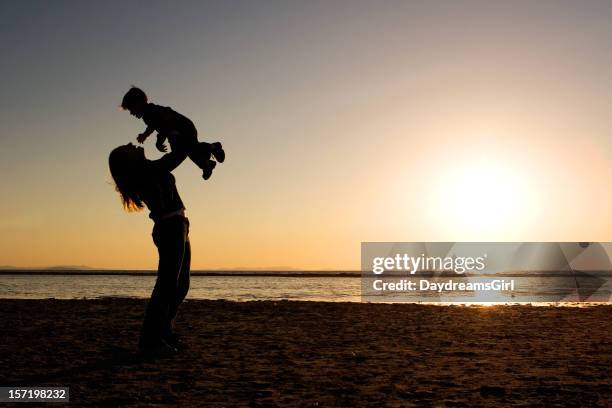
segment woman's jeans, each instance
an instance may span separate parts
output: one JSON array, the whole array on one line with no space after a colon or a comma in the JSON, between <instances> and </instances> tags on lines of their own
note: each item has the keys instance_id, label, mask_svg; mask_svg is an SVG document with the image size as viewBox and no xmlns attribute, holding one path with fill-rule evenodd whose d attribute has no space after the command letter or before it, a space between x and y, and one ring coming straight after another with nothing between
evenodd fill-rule
<instances>
[{"instance_id":1,"label":"woman's jeans","mask_svg":"<svg viewBox=\"0 0 612 408\"><path fill-rule=\"evenodd\" d=\"M156 283L146 309L140 340L141 346L158 343L172 333L173 324L179 307L185 298L189 289L191 252L188 235L189 229L189 220L182 216L174 216L156 222L152 232L154 242L158 249L159 261Z\"/></svg>"}]
</instances>

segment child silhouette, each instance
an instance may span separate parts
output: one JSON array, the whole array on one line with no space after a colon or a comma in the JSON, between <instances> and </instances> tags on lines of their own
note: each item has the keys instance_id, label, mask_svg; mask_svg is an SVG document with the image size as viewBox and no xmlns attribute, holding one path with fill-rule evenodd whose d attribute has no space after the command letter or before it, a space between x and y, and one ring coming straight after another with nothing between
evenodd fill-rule
<instances>
[{"instance_id":1,"label":"child silhouette","mask_svg":"<svg viewBox=\"0 0 612 408\"><path fill-rule=\"evenodd\" d=\"M202 176L205 180L209 179L217 163L222 163L225 159L225 153L220 142L213 143L199 142L197 136L197 131L193 123L190 119L168 107L156 105L148 102L148 98L144 91L136 87L132 87L123 97L121 107L135 117L144 121L147 126L146 130L137 137L138 143L143 143L153 132L157 131L157 139L156 146L159 151L166 152L165 140L167 139L173 152L184 152L203 171ZM215 159L211 161L211 155Z\"/></svg>"}]
</instances>

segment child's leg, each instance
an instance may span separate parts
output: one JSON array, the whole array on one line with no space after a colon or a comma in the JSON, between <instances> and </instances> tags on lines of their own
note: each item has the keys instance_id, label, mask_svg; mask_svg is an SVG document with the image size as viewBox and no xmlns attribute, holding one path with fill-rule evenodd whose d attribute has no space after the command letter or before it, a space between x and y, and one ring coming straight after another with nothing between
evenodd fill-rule
<instances>
[{"instance_id":1,"label":"child's leg","mask_svg":"<svg viewBox=\"0 0 612 408\"><path fill-rule=\"evenodd\" d=\"M201 142L192 146L188 151L188 156L196 165L202 169L210 164L207 162L210 161L211 156L211 152L210 143Z\"/></svg>"},{"instance_id":2,"label":"child's leg","mask_svg":"<svg viewBox=\"0 0 612 408\"><path fill-rule=\"evenodd\" d=\"M212 172L216 165L215 161L211 160L210 144L202 142L203 143L198 143L190 148L187 153L188 157L203 171L202 176L205 180L208 180L212 174Z\"/></svg>"},{"instance_id":3,"label":"child's leg","mask_svg":"<svg viewBox=\"0 0 612 408\"><path fill-rule=\"evenodd\" d=\"M223 163L225 159L225 153L220 142L216 142L211 144L210 143L211 150L212 148L211 152L216 161L220 163Z\"/></svg>"},{"instance_id":4,"label":"child's leg","mask_svg":"<svg viewBox=\"0 0 612 408\"><path fill-rule=\"evenodd\" d=\"M225 159L225 153L220 142L211 143L201 142L199 143L200 147L199 148L207 152L208 155L212 154L213 158L219 163L223 163Z\"/></svg>"}]
</instances>

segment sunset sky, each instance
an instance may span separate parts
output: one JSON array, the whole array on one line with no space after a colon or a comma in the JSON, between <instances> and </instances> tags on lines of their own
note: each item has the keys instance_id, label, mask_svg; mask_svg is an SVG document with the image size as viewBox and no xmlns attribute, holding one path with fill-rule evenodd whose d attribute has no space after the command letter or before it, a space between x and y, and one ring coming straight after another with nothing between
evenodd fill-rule
<instances>
[{"instance_id":1,"label":"sunset sky","mask_svg":"<svg viewBox=\"0 0 612 408\"><path fill-rule=\"evenodd\" d=\"M147 211L125 214L113 189L107 163L108 152L118 145L133 142L145 125L117 107L132 83L146 90L152 102L172 107L194 120L202 141L222 141L228 158L206 183L195 165L187 161L174 172L191 223L192 269L243 268L359 269L361 241L612 241L612 2L606 1L245 1L144 2L0 1L0 173L0 264L27 267L71 265L121 269L156 268L157 258ZM149 159L159 157L151 137L144 146Z\"/></svg>"}]
</instances>

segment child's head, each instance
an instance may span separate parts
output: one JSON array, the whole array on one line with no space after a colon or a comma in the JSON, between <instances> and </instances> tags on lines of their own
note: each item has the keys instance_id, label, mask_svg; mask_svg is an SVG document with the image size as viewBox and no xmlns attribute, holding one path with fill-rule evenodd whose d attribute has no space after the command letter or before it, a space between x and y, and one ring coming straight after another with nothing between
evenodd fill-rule
<instances>
[{"instance_id":1,"label":"child's head","mask_svg":"<svg viewBox=\"0 0 612 408\"><path fill-rule=\"evenodd\" d=\"M142 118L143 113L144 109L148 102L148 99L144 91L136 87L132 86L132 88L124 95L121 106L123 109L127 110L134 116L138 118Z\"/></svg>"}]
</instances>

